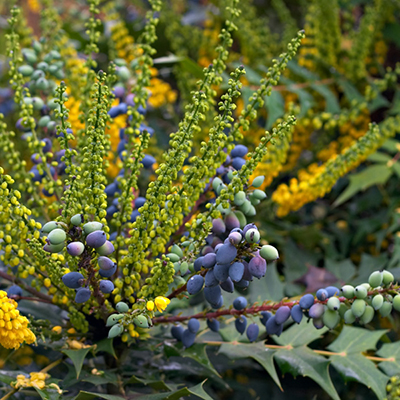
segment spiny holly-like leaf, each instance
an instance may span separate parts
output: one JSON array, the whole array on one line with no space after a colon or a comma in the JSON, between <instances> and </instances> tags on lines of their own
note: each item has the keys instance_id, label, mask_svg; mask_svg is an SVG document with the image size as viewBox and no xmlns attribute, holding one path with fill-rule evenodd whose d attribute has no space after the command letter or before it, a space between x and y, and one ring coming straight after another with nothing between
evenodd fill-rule
<instances>
[{"instance_id":1,"label":"spiny holly-like leaf","mask_svg":"<svg viewBox=\"0 0 400 400\"><path fill-rule=\"evenodd\" d=\"M326 112L333 113L339 113L340 111L340 107L335 94L330 90L328 86L317 84L311 84L310 87L316 91L318 93L324 97L326 104L325 108Z\"/></svg>"},{"instance_id":2,"label":"spiny holly-like leaf","mask_svg":"<svg viewBox=\"0 0 400 400\"><path fill-rule=\"evenodd\" d=\"M285 330L279 337L274 337L274 341L278 343L279 345L297 347L306 345L321 337L329 329L325 327L319 330L315 329L312 323L307 322L306 318L304 318L300 324L293 324L290 328Z\"/></svg>"},{"instance_id":3,"label":"spiny holly-like leaf","mask_svg":"<svg viewBox=\"0 0 400 400\"><path fill-rule=\"evenodd\" d=\"M129 380L124 383L124 385L133 384L140 384L151 387L153 389L158 391L163 390L167 390L171 391L172 387L165 382L164 381L156 380L144 379L134 376L132 376Z\"/></svg>"},{"instance_id":4,"label":"spiny holly-like leaf","mask_svg":"<svg viewBox=\"0 0 400 400\"><path fill-rule=\"evenodd\" d=\"M80 393L73 399L76 400L89 400L96 399L115 400L124 400L124 398L120 396L98 393L89 392L85 391L80 391Z\"/></svg>"},{"instance_id":5,"label":"spiny holly-like leaf","mask_svg":"<svg viewBox=\"0 0 400 400\"><path fill-rule=\"evenodd\" d=\"M328 346L328 349L334 352L339 353L344 353L348 354L353 353L360 353L369 350L376 350L376 343L387 330L369 331L365 329L348 326L344 326L344 327L339 336L335 341Z\"/></svg>"},{"instance_id":6,"label":"spiny holly-like leaf","mask_svg":"<svg viewBox=\"0 0 400 400\"><path fill-rule=\"evenodd\" d=\"M251 290L249 294L249 302L253 303L258 302L262 303L266 298L270 301L280 301L284 296L284 285L279 278L277 270L276 263L272 263L268 265L268 272L267 276L259 280L254 280L252 283Z\"/></svg>"},{"instance_id":7,"label":"spiny holly-like leaf","mask_svg":"<svg viewBox=\"0 0 400 400\"><path fill-rule=\"evenodd\" d=\"M258 342L250 344L240 343L226 343L222 344L218 352L219 354L223 354L231 359L252 358L260 364L272 378L277 385L281 388L281 386L275 367L273 360L275 350L270 349L266 348L263 342Z\"/></svg>"},{"instance_id":8,"label":"spiny holly-like leaf","mask_svg":"<svg viewBox=\"0 0 400 400\"><path fill-rule=\"evenodd\" d=\"M107 338L102 340L97 343L96 352L103 351L111 355L115 358L117 358L113 345L113 339L109 339Z\"/></svg>"},{"instance_id":9,"label":"spiny holly-like leaf","mask_svg":"<svg viewBox=\"0 0 400 400\"><path fill-rule=\"evenodd\" d=\"M76 377L78 380L82 367L83 363L87 354L92 348L93 347L89 347L87 348L76 350L63 350L62 352L68 356L72 361L76 371Z\"/></svg>"},{"instance_id":10,"label":"spiny holly-like leaf","mask_svg":"<svg viewBox=\"0 0 400 400\"><path fill-rule=\"evenodd\" d=\"M219 373L217 372L209 360L208 355L207 357L206 349L207 345L198 343L193 345L185 350L182 354L183 357L188 357L196 361L207 369L215 374L219 377L220 377Z\"/></svg>"},{"instance_id":11,"label":"spiny holly-like leaf","mask_svg":"<svg viewBox=\"0 0 400 400\"><path fill-rule=\"evenodd\" d=\"M38 393L43 400L57 400L62 399L62 394L61 394L55 389L48 388L46 389L40 389L35 387L36 392Z\"/></svg>"},{"instance_id":12,"label":"spiny holly-like leaf","mask_svg":"<svg viewBox=\"0 0 400 400\"><path fill-rule=\"evenodd\" d=\"M275 121L279 118L283 116L285 112L284 105L285 103L283 97L280 92L276 91L272 91L270 96L265 96L264 98L265 104L268 114L267 120L266 124L265 129L270 129Z\"/></svg>"},{"instance_id":13,"label":"spiny holly-like leaf","mask_svg":"<svg viewBox=\"0 0 400 400\"><path fill-rule=\"evenodd\" d=\"M146 395L142 395L138 394L138 398L142 400L177 400L181 399L185 396L193 395L197 397L206 400L212 400L212 399L203 388L204 380L203 382L193 387L189 388L186 387L172 392L168 392Z\"/></svg>"},{"instance_id":14,"label":"spiny holly-like leaf","mask_svg":"<svg viewBox=\"0 0 400 400\"><path fill-rule=\"evenodd\" d=\"M379 362L379 366L387 375L392 376L400 373L400 342L395 342L393 343L385 343L379 350L376 354L381 357L389 359L393 359L393 361L389 361Z\"/></svg>"},{"instance_id":15,"label":"spiny holly-like leaf","mask_svg":"<svg viewBox=\"0 0 400 400\"><path fill-rule=\"evenodd\" d=\"M364 356L360 354L349 353L347 356L335 355L331 356L330 359L333 365L343 377L346 380L355 380L365 385L369 388L373 390L379 399L385 398L386 394L386 384L388 380L388 377L378 370L375 364Z\"/></svg>"},{"instance_id":16,"label":"spiny holly-like leaf","mask_svg":"<svg viewBox=\"0 0 400 400\"><path fill-rule=\"evenodd\" d=\"M392 170L385 165L380 164L376 165L373 165L364 169L360 173L353 174L349 177L350 183L346 189L341 194L334 203L334 206L337 206L343 203L352 197L357 193L365 190L370 187L374 185L380 184L384 184L389 179L393 172Z\"/></svg>"},{"instance_id":17,"label":"spiny holly-like leaf","mask_svg":"<svg viewBox=\"0 0 400 400\"><path fill-rule=\"evenodd\" d=\"M323 357L315 353L310 349L304 346L289 350L283 349L276 352L274 357L283 373L289 373L296 377L298 375L311 378L313 380L318 384L330 395L332 399L339 400L340 399L332 383L329 373L329 367L330 361Z\"/></svg>"}]
</instances>

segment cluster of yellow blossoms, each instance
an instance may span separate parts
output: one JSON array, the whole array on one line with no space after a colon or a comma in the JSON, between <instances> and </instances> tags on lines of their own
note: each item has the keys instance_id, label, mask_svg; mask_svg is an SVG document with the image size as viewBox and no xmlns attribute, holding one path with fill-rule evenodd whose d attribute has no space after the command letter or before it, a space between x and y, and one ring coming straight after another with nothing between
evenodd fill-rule
<instances>
[{"instance_id":1,"label":"cluster of yellow blossoms","mask_svg":"<svg viewBox=\"0 0 400 400\"><path fill-rule=\"evenodd\" d=\"M27 318L19 315L19 311L17 309L17 302L8 298L6 291L0 291L0 343L3 347L11 349L11 348L18 349L23 342L30 344L35 342L36 338L32 331L28 327L29 322Z\"/></svg>"},{"instance_id":2,"label":"cluster of yellow blossoms","mask_svg":"<svg viewBox=\"0 0 400 400\"><path fill-rule=\"evenodd\" d=\"M41 372L31 372L29 378L22 374L17 376L17 380L16 381L13 385L13 387L17 389L30 387L34 387L39 389L43 389L45 386L45 380L50 377L48 374Z\"/></svg>"}]
</instances>

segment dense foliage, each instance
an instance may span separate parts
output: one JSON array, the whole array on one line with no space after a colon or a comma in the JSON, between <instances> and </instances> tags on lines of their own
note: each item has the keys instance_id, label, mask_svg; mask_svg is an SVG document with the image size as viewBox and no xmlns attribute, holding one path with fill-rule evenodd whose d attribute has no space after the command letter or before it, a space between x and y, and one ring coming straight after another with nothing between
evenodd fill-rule
<instances>
[{"instance_id":1,"label":"dense foliage","mask_svg":"<svg viewBox=\"0 0 400 400\"><path fill-rule=\"evenodd\" d=\"M0 45L0 262L0 390L4 399L90 399L269 398L400 399L400 190L400 96L398 59L400 52L400 4L395 0L348 1L344 0L248 0L172 1L28 0L0 6L7 20Z\"/></svg>"}]
</instances>

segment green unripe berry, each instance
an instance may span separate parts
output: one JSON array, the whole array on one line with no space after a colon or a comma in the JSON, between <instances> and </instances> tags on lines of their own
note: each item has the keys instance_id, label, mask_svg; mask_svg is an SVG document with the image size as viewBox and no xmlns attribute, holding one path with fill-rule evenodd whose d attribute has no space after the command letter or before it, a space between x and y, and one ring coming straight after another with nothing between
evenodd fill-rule
<instances>
[{"instance_id":1,"label":"green unripe berry","mask_svg":"<svg viewBox=\"0 0 400 400\"><path fill-rule=\"evenodd\" d=\"M31 77L31 79L36 81L37 80L40 78L44 78L45 76L45 74L42 70L38 70L38 69L34 71Z\"/></svg>"},{"instance_id":2,"label":"green unripe berry","mask_svg":"<svg viewBox=\"0 0 400 400\"><path fill-rule=\"evenodd\" d=\"M249 243L257 243L260 239L260 234L258 230L256 229L250 229L246 232L245 237L246 241Z\"/></svg>"},{"instance_id":3,"label":"green unripe berry","mask_svg":"<svg viewBox=\"0 0 400 400\"><path fill-rule=\"evenodd\" d=\"M167 256L170 260L171 262L175 263L179 261L180 259L180 258L177 254L173 253L168 253Z\"/></svg>"},{"instance_id":4,"label":"green unripe berry","mask_svg":"<svg viewBox=\"0 0 400 400\"><path fill-rule=\"evenodd\" d=\"M120 313L125 313L129 311L129 306L124 302L118 302L116 305L116 310Z\"/></svg>"},{"instance_id":5,"label":"green unripe berry","mask_svg":"<svg viewBox=\"0 0 400 400\"><path fill-rule=\"evenodd\" d=\"M25 77L31 76L34 70L32 66L28 65L23 65L18 68L18 72L19 72Z\"/></svg>"},{"instance_id":6,"label":"green unripe berry","mask_svg":"<svg viewBox=\"0 0 400 400\"><path fill-rule=\"evenodd\" d=\"M251 205L255 206L259 204L260 204L261 201L253 196L253 195L252 193L249 197L249 198Z\"/></svg>"},{"instance_id":7,"label":"green unripe berry","mask_svg":"<svg viewBox=\"0 0 400 400\"><path fill-rule=\"evenodd\" d=\"M50 233L53 230L59 227L59 224L55 221L48 221L42 228L42 232L46 233Z\"/></svg>"},{"instance_id":8,"label":"green unripe berry","mask_svg":"<svg viewBox=\"0 0 400 400\"><path fill-rule=\"evenodd\" d=\"M334 329L338 324L340 321L340 316L337 311L332 310L328 309L329 310L326 310L322 317L322 320L324 324L325 325L330 329Z\"/></svg>"},{"instance_id":9,"label":"green unripe berry","mask_svg":"<svg viewBox=\"0 0 400 400\"><path fill-rule=\"evenodd\" d=\"M384 297L380 294L378 294L374 296L372 300L372 305L375 310L379 310L382 306L384 301Z\"/></svg>"},{"instance_id":10,"label":"green unripe berry","mask_svg":"<svg viewBox=\"0 0 400 400\"><path fill-rule=\"evenodd\" d=\"M372 321L373 317L374 317L375 311L372 306L367 305L364 313L360 319L360 322L364 324L367 324Z\"/></svg>"},{"instance_id":11,"label":"green unripe berry","mask_svg":"<svg viewBox=\"0 0 400 400\"><path fill-rule=\"evenodd\" d=\"M355 299L351 307L351 310L354 316L358 318L359 318L364 314L366 306L366 302L362 299Z\"/></svg>"},{"instance_id":12,"label":"green unripe berry","mask_svg":"<svg viewBox=\"0 0 400 400\"><path fill-rule=\"evenodd\" d=\"M114 61L115 64L120 67L122 66L126 66L126 61L124 59L120 58L115 58Z\"/></svg>"},{"instance_id":13,"label":"green unripe berry","mask_svg":"<svg viewBox=\"0 0 400 400\"><path fill-rule=\"evenodd\" d=\"M37 64L37 69L41 70L45 72L48 70L48 64L45 62L41 62Z\"/></svg>"},{"instance_id":14,"label":"green unripe berry","mask_svg":"<svg viewBox=\"0 0 400 400\"><path fill-rule=\"evenodd\" d=\"M393 307L395 310L400 312L400 294L399 294L395 296L393 300Z\"/></svg>"},{"instance_id":15,"label":"green unripe berry","mask_svg":"<svg viewBox=\"0 0 400 400\"><path fill-rule=\"evenodd\" d=\"M59 253L64 248L65 244L63 241L62 243L56 244L46 244L44 247L45 251L52 253Z\"/></svg>"},{"instance_id":16,"label":"green unripe berry","mask_svg":"<svg viewBox=\"0 0 400 400\"><path fill-rule=\"evenodd\" d=\"M51 244L58 244L63 243L66 239L66 234L64 230L58 228L51 231L48 236L48 240L49 240Z\"/></svg>"},{"instance_id":17,"label":"green unripe berry","mask_svg":"<svg viewBox=\"0 0 400 400\"><path fill-rule=\"evenodd\" d=\"M179 246L175 244L171 247L170 252L175 254L179 256L179 258L182 258L183 256L183 252Z\"/></svg>"},{"instance_id":18,"label":"green unripe berry","mask_svg":"<svg viewBox=\"0 0 400 400\"><path fill-rule=\"evenodd\" d=\"M55 101L57 100L53 98L48 101L47 106L52 110L56 110L54 109L59 108L59 104Z\"/></svg>"},{"instance_id":19,"label":"green unripe berry","mask_svg":"<svg viewBox=\"0 0 400 400\"><path fill-rule=\"evenodd\" d=\"M228 215L231 211L231 207L229 203L228 206L228 208L223 208L222 204L221 204L217 206L217 210L224 216Z\"/></svg>"},{"instance_id":20,"label":"green unripe berry","mask_svg":"<svg viewBox=\"0 0 400 400\"><path fill-rule=\"evenodd\" d=\"M353 313L351 309L350 309L346 311L344 315L344 320L345 324L351 324L355 322L356 318Z\"/></svg>"},{"instance_id":21,"label":"green unripe berry","mask_svg":"<svg viewBox=\"0 0 400 400\"><path fill-rule=\"evenodd\" d=\"M344 318L344 314L348 311L349 311L349 308L345 305L347 304L341 303L340 306L339 310L339 314L341 318Z\"/></svg>"},{"instance_id":22,"label":"green unripe berry","mask_svg":"<svg viewBox=\"0 0 400 400\"><path fill-rule=\"evenodd\" d=\"M218 177L215 177L213 180L212 184L213 190L217 192L218 187L223 184L222 180Z\"/></svg>"},{"instance_id":23,"label":"green unripe berry","mask_svg":"<svg viewBox=\"0 0 400 400\"><path fill-rule=\"evenodd\" d=\"M123 326L119 324L115 324L117 325L113 325L108 334L108 338L113 338L119 336L123 331Z\"/></svg>"},{"instance_id":24,"label":"green unripe berry","mask_svg":"<svg viewBox=\"0 0 400 400\"><path fill-rule=\"evenodd\" d=\"M44 91L48 89L49 85L49 84L46 78L42 77L38 78L35 85L36 89Z\"/></svg>"},{"instance_id":25,"label":"green unripe berry","mask_svg":"<svg viewBox=\"0 0 400 400\"><path fill-rule=\"evenodd\" d=\"M24 97L23 100L24 104L28 105L32 105L33 101L34 100L30 97Z\"/></svg>"},{"instance_id":26,"label":"green unripe berry","mask_svg":"<svg viewBox=\"0 0 400 400\"><path fill-rule=\"evenodd\" d=\"M382 284L387 286L391 284L394 280L394 277L392 273L388 271L384 270L383 273L383 277Z\"/></svg>"},{"instance_id":27,"label":"green unripe berry","mask_svg":"<svg viewBox=\"0 0 400 400\"><path fill-rule=\"evenodd\" d=\"M73 224L74 226L78 226L85 221L84 220L83 214L76 214L72 217L71 218L71 224Z\"/></svg>"},{"instance_id":28,"label":"green unripe berry","mask_svg":"<svg viewBox=\"0 0 400 400\"><path fill-rule=\"evenodd\" d=\"M182 276L186 274L189 268L189 266L187 262L185 261L181 263L180 268L180 272Z\"/></svg>"},{"instance_id":29,"label":"green unripe berry","mask_svg":"<svg viewBox=\"0 0 400 400\"><path fill-rule=\"evenodd\" d=\"M252 186L256 188L260 187L263 183L265 178L264 176L258 176L255 178L254 179L252 183Z\"/></svg>"},{"instance_id":30,"label":"green unripe berry","mask_svg":"<svg viewBox=\"0 0 400 400\"><path fill-rule=\"evenodd\" d=\"M249 211L250 213L250 210L251 206L252 206L250 201L246 199L240 207L240 210L246 215L247 215Z\"/></svg>"},{"instance_id":31,"label":"green unripe berry","mask_svg":"<svg viewBox=\"0 0 400 400\"><path fill-rule=\"evenodd\" d=\"M39 121L38 120L38 125L41 127L46 127L47 125L51 120L50 116L46 116L48 115L41 117Z\"/></svg>"},{"instance_id":32,"label":"green unripe berry","mask_svg":"<svg viewBox=\"0 0 400 400\"><path fill-rule=\"evenodd\" d=\"M42 46L40 42L36 40L34 40L32 44L32 46L33 50L37 53L40 53L42 50Z\"/></svg>"},{"instance_id":33,"label":"green unripe berry","mask_svg":"<svg viewBox=\"0 0 400 400\"><path fill-rule=\"evenodd\" d=\"M125 316L122 314L113 314L109 316L106 322L106 327L110 327L114 325Z\"/></svg>"},{"instance_id":34,"label":"green unripe berry","mask_svg":"<svg viewBox=\"0 0 400 400\"><path fill-rule=\"evenodd\" d=\"M42 109L44 105L44 101L41 98L37 97L33 97L32 100L32 102L34 110L40 110Z\"/></svg>"},{"instance_id":35,"label":"green unripe berry","mask_svg":"<svg viewBox=\"0 0 400 400\"><path fill-rule=\"evenodd\" d=\"M279 259L279 255L278 251L274 246L268 245L264 245L260 250L260 256L266 260L267 262L271 262L276 260Z\"/></svg>"},{"instance_id":36,"label":"green unripe berry","mask_svg":"<svg viewBox=\"0 0 400 400\"><path fill-rule=\"evenodd\" d=\"M49 73L54 75L57 71L59 69L57 65L52 64L52 65L49 66L48 71Z\"/></svg>"},{"instance_id":37,"label":"green unripe berry","mask_svg":"<svg viewBox=\"0 0 400 400\"><path fill-rule=\"evenodd\" d=\"M147 318L143 315L138 315L137 317L133 319L134 324L138 327L145 328L149 328L149 326Z\"/></svg>"},{"instance_id":38,"label":"green unripe berry","mask_svg":"<svg viewBox=\"0 0 400 400\"><path fill-rule=\"evenodd\" d=\"M89 222L83 225L83 229L85 233L87 235L95 231L100 230L103 228L103 224L99 222L95 221L91 221L93 222Z\"/></svg>"},{"instance_id":39,"label":"green unripe berry","mask_svg":"<svg viewBox=\"0 0 400 400\"><path fill-rule=\"evenodd\" d=\"M355 295L355 291L353 286L351 285L344 285L341 289L342 292L344 297L348 299L350 299L354 297Z\"/></svg>"},{"instance_id":40,"label":"green unripe berry","mask_svg":"<svg viewBox=\"0 0 400 400\"><path fill-rule=\"evenodd\" d=\"M385 301L379 310L380 314L382 317L386 317L389 316L392 310L392 303Z\"/></svg>"},{"instance_id":41,"label":"green unripe berry","mask_svg":"<svg viewBox=\"0 0 400 400\"><path fill-rule=\"evenodd\" d=\"M129 69L125 66L122 66L117 69L116 73L119 79L123 82L124 82L128 81L130 77L130 73Z\"/></svg>"},{"instance_id":42,"label":"green unripe berry","mask_svg":"<svg viewBox=\"0 0 400 400\"><path fill-rule=\"evenodd\" d=\"M329 310L336 311L340 308L340 300L336 297L330 297L327 302L327 306Z\"/></svg>"},{"instance_id":43,"label":"green unripe berry","mask_svg":"<svg viewBox=\"0 0 400 400\"><path fill-rule=\"evenodd\" d=\"M234 204L237 206L241 206L246 200L246 193L244 191L240 191L236 193L234 197Z\"/></svg>"},{"instance_id":44,"label":"green unripe berry","mask_svg":"<svg viewBox=\"0 0 400 400\"><path fill-rule=\"evenodd\" d=\"M355 288L355 295L358 299L362 299L366 298L368 293L368 292L364 285L360 285Z\"/></svg>"},{"instance_id":45,"label":"green unripe berry","mask_svg":"<svg viewBox=\"0 0 400 400\"><path fill-rule=\"evenodd\" d=\"M267 196L265 192L261 190L257 189L253 191L253 195L256 199L261 200L265 199Z\"/></svg>"},{"instance_id":46,"label":"green unripe berry","mask_svg":"<svg viewBox=\"0 0 400 400\"><path fill-rule=\"evenodd\" d=\"M240 224L241 229L242 228L247 224L247 220L245 216L241 211L237 210L235 210L234 213L238 219Z\"/></svg>"},{"instance_id":47,"label":"green unripe berry","mask_svg":"<svg viewBox=\"0 0 400 400\"><path fill-rule=\"evenodd\" d=\"M248 216L255 216L256 214L256 210L255 208L251 203L250 206L249 210L245 213L247 217Z\"/></svg>"},{"instance_id":48,"label":"green unripe berry","mask_svg":"<svg viewBox=\"0 0 400 400\"><path fill-rule=\"evenodd\" d=\"M375 287L381 286L383 279L383 273L380 271L374 271L369 277L369 285L373 288L377 288Z\"/></svg>"}]
</instances>

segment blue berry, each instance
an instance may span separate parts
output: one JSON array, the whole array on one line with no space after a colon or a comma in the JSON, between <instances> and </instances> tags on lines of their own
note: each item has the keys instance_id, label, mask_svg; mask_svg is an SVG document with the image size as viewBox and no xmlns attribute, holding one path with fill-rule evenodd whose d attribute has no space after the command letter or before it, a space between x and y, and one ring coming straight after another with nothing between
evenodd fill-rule
<instances>
[{"instance_id":1,"label":"blue berry","mask_svg":"<svg viewBox=\"0 0 400 400\"><path fill-rule=\"evenodd\" d=\"M245 146L241 144L238 145L237 144L233 150L232 150L230 154L232 158L237 157L244 157L248 152L248 148Z\"/></svg>"},{"instance_id":2,"label":"blue berry","mask_svg":"<svg viewBox=\"0 0 400 400\"><path fill-rule=\"evenodd\" d=\"M214 253L208 253L203 257L202 262L202 266L205 268L213 268L216 262L216 254Z\"/></svg>"},{"instance_id":3,"label":"blue berry","mask_svg":"<svg viewBox=\"0 0 400 400\"><path fill-rule=\"evenodd\" d=\"M77 289L81 287L81 282L84 278L82 274L78 272L69 272L62 277L62 280L65 286L72 289Z\"/></svg>"},{"instance_id":4,"label":"blue berry","mask_svg":"<svg viewBox=\"0 0 400 400\"><path fill-rule=\"evenodd\" d=\"M333 297L331 296L339 295L340 291L337 287L331 286L329 286L325 288L326 292L328 293L328 297Z\"/></svg>"},{"instance_id":5,"label":"blue berry","mask_svg":"<svg viewBox=\"0 0 400 400\"><path fill-rule=\"evenodd\" d=\"M182 339L182 336L184 331L183 327L180 325L176 325L171 328L171 335L176 339L179 341L183 340Z\"/></svg>"},{"instance_id":6,"label":"blue berry","mask_svg":"<svg viewBox=\"0 0 400 400\"><path fill-rule=\"evenodd\" d=\"M23 293L21 288L17 285L12 285L6 291L8 296L22 296Z\"/></svg>"},{"instance_id":7,"label":"blue berry","mask_svg":"<svg viewBox=\"0 0 400 400\"><path fill-rule=\"evenodd\" d=\"M247 305L247 299L241 296L238 296L233 302L233 306L236 310L240 310L244 309Z\"/></svg>"},{"instance_id":8,"label":"blue berry","mask_svg":"<svg viewBox=\"0 0 400 400\"><path fill-rule=\"evenodd\" d=\"M267 268L267 264L265 260L261 257L259 256L254 256L250 261L248 265L248 269L251 275L259 279L265 275L266 273Z\"/></svg>"},{"instance_id":9,"label":"blue berry","mask_svg":"<svg viewBox=\"0 0 400 400\"><path fill-rule=\"evenodd\" d=\"M187 285L187 290L189 294L193 295L199 292L203 288L204 282L204 278L200 275L194 275L188 280Z\"/></svg>"},{"instance_id":10,"label":"blue berry","mask_svg":"<svg viewBox=\"0 0 400 400\"><path fill-rule=\"evenodd\" d=\"M329 296L328 297L328 292L324 289L320 289L316 292L316 296L318 300L322 301L326 300Z\"/></svg>"},{"instance_id":11,"label":"blue berry","mask_svg":"<svg viewBox=\"0 0 400 400\"><path fill-rule=\"evenodd\" d=\"M277 324L282 324L287 321L291 314L291 309L287 306L282 306L276 311L275 316L275 320Z\"/></svg>"},{"instance_id":12,"label":"blue berry","mask_svg":"<svg viewBox=\"0 0 400 400\"><path fill-rule=\"evenodd\" d=\"M215 332L218 332L220 328L220 324L218 320L216 319L207 319L207 325L209 329Z\"/></svg>"},{"instance_id":13,"label":"blue berry","mask_svg":"<svg viewBox=\"0 0 400 400\"><path fill-rule=\"evenodd\" d=\"M241 334L243 334L246 329L247 323L247 319L244 315L241 316L235 320L235 327L237 331Z\"/></svg>"},{"instance_id":14,"label":"blue berry","mask_svg":"<svg viewBox=\"0 0 400 400\"><path fill-rule=\"evenodd\" d=\"M228 279L220 284L221 289L222 289L227 292L232 293L233 293L234 289L234 284L231 279L231 278L228 277Z\"/></svg>"},{"instance_id":15,"label":"blue berry","mask_svg":"<svg viewBox=\"0 0 400 400\"><path fill-rule=\"evenodd\" d=\"M107 239L106 234L104 231L97 230L87 235L86 240L87 245L93 248L99 248L104 245Z\"/></svg>"},{"instance_id":16,"label":"blue berry","mask_svg":"<svg viewBox=\"0 0 400 400\"><path fill-rule=\"evenodd\" d=\"M90 289L86 288L80 288L76 291L75 302L78 303L83 303L89 300L91 293Z\"/></svg>"},{"instance_id":17,"label":"blue berry","mask_svg":"<svg viewBox=\"0 0 400 400\"><path fill-rule=\"evenodd\" d=\"M314 296L311 294L307 294L303 296L302 297L299 302L299 306L304 310L306 310L310 308L314 303Z\"/></svg>"},{"instance_id":18,"label":"blue berry","mask_svg":"<svg viewBox=\"0 0 400 400\"><path fill-rule=\"evenodd\" d=\"M196 334L191 332L189 329L185 329L182 334L182 338L181 340L184 346L187 348L193 345L196 337Z\"/></svg>"},{"instance_id":19,"label":"blue berry","mask_svg":"<svg viewBox=\"0 0 400 400\"><path fill-rule=\"evenodd\" d=\"M270 335L274 335L274 334L278 336L282 333L283 328L283 324L277 324L275 317L274 315L273 317L269 318L266 324L266 329L268 334Z\"/></svg>"},{"instance_id":20,"label":"blue berry","mask_svg":"<svg viewBox=\"0 0 400 400\"><path fill-rule=\"evenodd\" d=\"M200 328L200 322L197 320L199 319L191 318L188 323L188 327L189 331L193 333L197 333Z\"/></svg>"},{"instance_id":21,"label":"blue berry","mask_svg":"<svg viewBox=\"0 0 400 400\"><path fill-rule=\"evenodd\" d=\"M114 266L110 269L106 270L100 269L99 272L100 276L105 278L109 278L110 277L116 272L117 266L115 263Z\"/></svg>"},{"instance_id":22,"label":"blue berry","mask_svg":"<svg viewBox=\"0 0 400 400\"><path fill-rule=\"evenodd\" d=\"M296 304L298 305L293 306L291 310L291 316L294 321L299 324L300 324L301 321L303 317L303 312L300 306L300 305Z\"/></svg>"},{"instance_id":23,"label":"blue berry","mask_svg":"<svg viewBox=\"0 0 400 400\"><path fill-rule=\"evenodd\" d=\"M233 282L238 282L243 278L244 270L245 268L243 263L239 262L234 262L229 268L229 276Z\"/></svg>"},{"instance_id":24,"label":"blue berry","mask_svg":"<svg viewBox=\"0 0 400 400\"><path fill-rule=\"evenodd\" d=\"M237 254L237 248L228 242L227 244L223 244L218 250L217 254L216 255L216 262L222 264L230 264L236 258Z\"/></svg>"},{"instance_id":25,"label":"blue berry","mask_svg":"<svg viewBox=\"0 0 400 400\"><path fill-rule=\"evenodd\" d=\"M114 286L113 282L112 282L108 280L101 280L100 283L99 287L101 292L105 294L109 294L110 293L114 290Z\"/></svg>"},{"instance_id":26,"label":"blue berry","mask_svg":"<svg viewBox=\"0 0 400 400\"><path fill-rule=\"evenodd\" d=\"M257 338L259 333L259 328L257 324L253 323L249 325L247 329L246 334L250 342L254 342Z\"/></svg>"}]
</instances>

